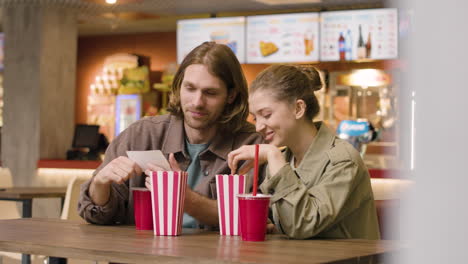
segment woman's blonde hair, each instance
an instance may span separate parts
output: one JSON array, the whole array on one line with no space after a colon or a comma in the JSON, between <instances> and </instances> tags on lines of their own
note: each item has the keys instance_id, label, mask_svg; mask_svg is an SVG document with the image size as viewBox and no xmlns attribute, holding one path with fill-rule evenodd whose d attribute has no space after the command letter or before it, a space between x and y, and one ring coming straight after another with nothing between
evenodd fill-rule
<instances>
[{"instance_id":1,"label":"woman's blonde hair","mask_svg":"<svg viewBox=\"0 0 468 264\"><path fill-rule=\"evenodd\" d=\"M305 114L308 119L313 120L318 114L320 110L320 106L314 92L321 89L323 85L322 79L318 70L312 66L284 65L273 65L262 71L251 84L250 89L251 94L258 90L270 90L277 101L286 101L293 104L296 100L301 99L306 103L306 110Z\"/></svg>"},{"instance_id":2,"label":"woman's blonde hair","mask_svg":"<svg viewBox=\"0 0 468 264\"><path fill-rule=\"evenodd\" d=\"M208 68L209 72L224 82L227 88L228 95L233 93L236 96L232 103L226 103L224 110L218 121L222 130L236 132L245 124L248 114L248 92L247 83L241 68L240 64L235 55L228 46L211 42L205 42L193 50L186 56L176 72L173 83L168 110L170 113L183 118L183 113L180 101L180 90L186 68L193 64L200 64L204 65Z\"/></svg>"}]
</instances>

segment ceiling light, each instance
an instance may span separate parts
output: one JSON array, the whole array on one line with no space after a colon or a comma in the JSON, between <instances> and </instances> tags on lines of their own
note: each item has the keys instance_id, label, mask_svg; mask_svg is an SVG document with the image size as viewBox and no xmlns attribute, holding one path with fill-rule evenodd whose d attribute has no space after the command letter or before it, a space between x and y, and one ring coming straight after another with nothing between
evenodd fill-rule
<instances>
[{"instance_id":1,"label":"ceiling light","mask_svg":"<svg viewBox=\"0 0 468 264\"><path fill-rule=\"evenodd\" d=\"M106 0L106 3L109 4L114 4L118 1L116 0Z\"/></svg>"},{"instance_id":2,"label":"ceiling light","mask_svg":"<svg viewBox=\"0 0 468 264\"><path fill-rule=\"evenodd\" d=\"M322 1L320 0L254 0L254 1L269 5L284 5L301 4L306 4L319 3Z\"/></svg>"}]
</instances>

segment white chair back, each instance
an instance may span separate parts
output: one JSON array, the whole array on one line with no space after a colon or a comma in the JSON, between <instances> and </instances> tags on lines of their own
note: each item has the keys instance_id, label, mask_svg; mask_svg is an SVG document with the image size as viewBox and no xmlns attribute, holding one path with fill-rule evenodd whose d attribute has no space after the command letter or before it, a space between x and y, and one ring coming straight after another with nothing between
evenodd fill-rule
<instances>
[{"instance_id":1,"label":"white chair back","mask_svg":"<svg viewBox=\"0 0 468 264\"><path fill-rule=\"evenodd\" d=\"M0 170L0 188L8 188L13 186L13 182L11 173L9 169L7 168L1 167Z\"/></svg>"},{"instance_id":2,"label":"white chair back","mask_svg":"<svg viewBox=\"0 0 468 264\"><path fill-rule=\"evenodd\" d=\"M79 198L81 185L87 180L87 178L78 176L74 176L70 181L68 185L64 202L61 215L61 219L67 220L84 221L79 215L77 210L77 206Z\"/></svg>"}]
</instances>

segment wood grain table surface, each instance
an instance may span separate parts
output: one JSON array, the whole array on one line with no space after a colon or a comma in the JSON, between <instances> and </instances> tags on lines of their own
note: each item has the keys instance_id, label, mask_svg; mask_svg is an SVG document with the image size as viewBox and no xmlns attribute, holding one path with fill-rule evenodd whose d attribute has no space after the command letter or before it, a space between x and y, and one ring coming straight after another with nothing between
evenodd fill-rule
<instances>
[{"instance_id":1,"label":"wood grain table surface","mask_svg":"<svg viewBox=\"0 0 468 264\"><path fill-rule=\"evenodd\" d=\"M38 254L50 256L125 263L272 263L349 263L367 263L373 259L380 258L385 254L398 253L402 248L398 241L345 239L333 240L291 240L281 235L268 235L265 242L244 242L237 236L220 236L217 232L189 229L184 229L181 236L175 237L154 236L152 231L136 231L134 226L102 226L55 219L23 218L25 219L0 220L0 251L19 252L29 254Z\"/></svg>"},{"instance_id":2,"label":"wood grain table surface","mask_svg":"<svg viewBox=\"0 0 468 264\"><path fill-rule=\"evenodd\" d=\"M65 196L66 192L66 187L13 187L11 188L0 188L0 199L22 199L45 198L53 198L57 197L60 198Z\"/></svg>"}]
</instances>

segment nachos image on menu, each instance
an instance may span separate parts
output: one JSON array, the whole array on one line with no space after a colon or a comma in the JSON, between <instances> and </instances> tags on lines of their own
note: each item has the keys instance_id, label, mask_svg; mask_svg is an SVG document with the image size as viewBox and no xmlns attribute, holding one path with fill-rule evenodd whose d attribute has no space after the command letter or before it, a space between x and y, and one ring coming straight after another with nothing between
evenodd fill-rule
<instances>
[{"instance_id":1,"label":"nachos image on menu","mask_svg":"<svg viewBox=\"0 0 468 264\"><path fill-rule=\"evenodd\" d=\"M272 42L268 42L260 41L260 50L263 57L269 56L269 55L273 54L278 51L278 47Z\"/></svg>"}]
</instances>

